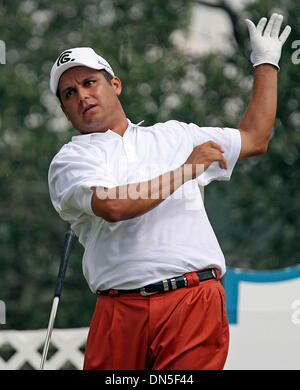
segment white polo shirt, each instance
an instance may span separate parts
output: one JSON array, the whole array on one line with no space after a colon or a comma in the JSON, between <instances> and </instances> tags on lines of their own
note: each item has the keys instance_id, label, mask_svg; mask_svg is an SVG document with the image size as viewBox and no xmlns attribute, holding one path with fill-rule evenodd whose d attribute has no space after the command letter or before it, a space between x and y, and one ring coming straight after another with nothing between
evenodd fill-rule
<instances>
[{"instance_id":1,"label":"white polo shirt","mask_svg":"<svg viewBox=\"0 0 300 390\"><path fill-rule=\"evenodd\" d=\"M196 180L188 181L153 209L141 216L118 222L108 222L94 215L91 206L92 186L101 186L111 188L121 185L146 181L177 168L185 162L195 146L211 140L222 146L225 152L224 156L228 164L228 170L221 169L216 161L198 178L199 185L204 186L215 180L229 180L233 169L240 153L241 145L240 133L237 129L225 128L200 127L172 120L147 127L135 125L128 120L128 126L123 137L110 130L105 132L74 136L71 141L63 146L53 159L49 168L49 186L51 201L62 219L69 222L84 248L83 265L83 272L91 291L110 289L133 289L165 279L182 275L186 273L210 267L218 267L223 275L226 269L224 256L206 214L200 190Z\"/></svg>"}]
</instances>

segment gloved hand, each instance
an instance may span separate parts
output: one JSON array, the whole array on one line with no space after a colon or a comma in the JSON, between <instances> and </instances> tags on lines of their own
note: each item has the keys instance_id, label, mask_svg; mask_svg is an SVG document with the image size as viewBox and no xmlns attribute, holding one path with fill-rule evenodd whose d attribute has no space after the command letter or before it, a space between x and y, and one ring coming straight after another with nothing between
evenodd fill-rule
<instances>
[{"instance_id":1,"label":"gloved hand","mask_svg":"<svg viewBox=\"0 0 300 390\"><path fill-rule=\"evenodd\" d=\"M291 27L287 25L279 37L280 30L283 19L283 16L275 13L273 13L267 25L267 18L262 17L256 27L252 21L248 19L245 20L247 24L249 32L252 51L250 58L254 66L254 67L264 63L268 63L273 65L280 69L278 64L280 59L282 47L291 32ZM266 29L264 31L265 25Z\"/></svg>"}]
</instances>

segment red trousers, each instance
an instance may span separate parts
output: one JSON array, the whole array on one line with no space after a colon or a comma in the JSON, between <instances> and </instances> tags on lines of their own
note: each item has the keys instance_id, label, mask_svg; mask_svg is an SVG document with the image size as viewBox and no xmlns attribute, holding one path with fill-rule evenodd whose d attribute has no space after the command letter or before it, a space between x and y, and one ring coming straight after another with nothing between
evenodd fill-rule
<instances>
[{"instance_id":1,"label":"red trousers","mask_svg":"<svg viewBox=\"0 0 300 390\"><path fill-rule=\"evenodd\" d=\"M229 330L225 304L225 292L220 282L214 279L200 282L195 272L186 274L188 281L188 287L168 292L164 292L145 297L137 293L106 295L99 296L91 324L86 347L84 366L85 370L203 370L218 370L223 369L227 356L229 340Z\"/></svg>"}]
</instances>

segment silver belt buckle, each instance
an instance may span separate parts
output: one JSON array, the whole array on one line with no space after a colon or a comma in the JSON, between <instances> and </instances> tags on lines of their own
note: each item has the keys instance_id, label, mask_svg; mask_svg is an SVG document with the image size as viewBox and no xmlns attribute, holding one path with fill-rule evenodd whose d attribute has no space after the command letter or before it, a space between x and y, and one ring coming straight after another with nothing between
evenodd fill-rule
<instances>
[{"instance_id":1,"label":"silver belt buckle","mask_svg":"<svg viewBox=\"0 0 300 390\"><path fill-rule=\"evenodd\" d=\"M157 291L153 292L146 292L144 287L140 289L140 294L143 296L149 296L157 293Z\"/></svg>"}]
</instances>

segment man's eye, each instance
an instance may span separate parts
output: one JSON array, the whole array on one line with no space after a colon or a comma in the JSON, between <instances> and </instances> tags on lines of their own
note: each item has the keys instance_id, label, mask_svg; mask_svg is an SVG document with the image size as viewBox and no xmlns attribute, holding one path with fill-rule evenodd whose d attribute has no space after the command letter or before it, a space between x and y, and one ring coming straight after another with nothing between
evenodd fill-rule
<instances>
[{"instance_id":1,"label":"man's eye","mask_svg":"<svg viewBox=\"0 0 300 390\"><path fill-rule=\"evenodd\" d=\"M68 98L71 96L74 91L74 89L69 90L66 94L65 97Z\"/></svg>"},{"instance_id":2,"label":"man's eye","mask_svg":"<svg viewBox=\"0 0 300 390\"><path fill-rule=\"evenodd\" d=\"M93 84L94 82L94 80L89 80L85 82L85 86L86 84L88 86Z\"/></svg>"}]
</instances>

